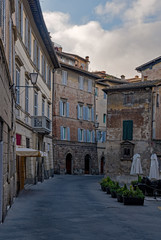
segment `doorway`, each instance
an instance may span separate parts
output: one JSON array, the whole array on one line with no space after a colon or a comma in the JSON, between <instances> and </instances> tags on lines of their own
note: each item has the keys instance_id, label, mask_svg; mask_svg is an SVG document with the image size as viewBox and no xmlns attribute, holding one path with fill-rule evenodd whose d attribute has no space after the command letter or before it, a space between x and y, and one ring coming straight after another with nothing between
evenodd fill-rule
<instances>
[{"instance_id":1,"label":"doorway","mask_svg":"<svg viewBox=\"0 0 161 240\"><path fill-rule=\"evenodd\" d=\"M66 174L72 174L72 156L69 152L69 154L67 154L66 159Z\"/></svg>"},{"instance_id":2,"label":"doorway","mask_svg":"<svg viewBox=\"0 0 161 240\"><path fill-rule=\"evenodd\" d=\"M90 172L90 158L91 160L90 155L87 154L85 157L85 174L89 174Z\"/></svg>"},{"instance_id":3,"label":"doorway","mask_svg":"<svg viewBox=\"0 0 161 240\"><path fill-rule=\"evenodd\" d=\"M101 170L100 168L101 172L99 173L104 174L104 160L105 160L103 156L101 159Z\"/></svg>"}]
</instances>

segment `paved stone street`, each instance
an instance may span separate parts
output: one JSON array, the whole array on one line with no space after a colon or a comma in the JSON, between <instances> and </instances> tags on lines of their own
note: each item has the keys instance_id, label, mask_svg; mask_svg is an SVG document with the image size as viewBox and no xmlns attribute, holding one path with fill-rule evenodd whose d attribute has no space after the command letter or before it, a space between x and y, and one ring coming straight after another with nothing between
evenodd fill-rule
<instances>
[{"instance_id":1,"label":"paved stone street","mask_svg":"<svg viewBox=\"0 0 161 240\"><path fill-rule=\"evenodd\" d=\"M34 186L31 186L27 189L23 191L15 201L6 218L4 223L0 227L0 239L5 240L69 240L118 240L116 239L131 240L135 239L146 240L159 239L161 236L161 201L154 201L146 200L144 206L125 206L101 191L98 183L101 178L100 176L58 176L54 176L54 178Z\"/></svg>"}]
</instances>

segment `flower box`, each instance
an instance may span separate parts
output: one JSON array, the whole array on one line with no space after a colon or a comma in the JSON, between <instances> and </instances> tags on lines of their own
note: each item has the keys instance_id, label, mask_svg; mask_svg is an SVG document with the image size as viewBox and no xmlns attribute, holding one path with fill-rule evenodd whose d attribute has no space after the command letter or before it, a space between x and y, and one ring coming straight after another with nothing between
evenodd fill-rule
<instances>
[{"instance_id":1,"label":"flower box","mask_svg":"<svg viewBox=\"0 0 161 240\"><path fill-rule=\"evenodd\" d=\"M110 188L108 187L106 187L106 192L107 194L111 194Z\"/></svg>"},{"instance_id":2,"label":"flower box","mask_svg":"<svg viewBox=\"0 0 161 240\"><path fill-rule=\"evenodd\" d=\"M122 195L118 194L117 195L117 201L123 203L123 199Z\"/></svg>"},{"instance_id":3,"label":"flower box","mask_svg":"<svg viewBox=\"0 0 161 240\"><path fill-rule=\"evenodd\" d=\"M124 205L144 205L144 198L129 197L123 197L123 201Z\"/></svg>"}]
</instances>

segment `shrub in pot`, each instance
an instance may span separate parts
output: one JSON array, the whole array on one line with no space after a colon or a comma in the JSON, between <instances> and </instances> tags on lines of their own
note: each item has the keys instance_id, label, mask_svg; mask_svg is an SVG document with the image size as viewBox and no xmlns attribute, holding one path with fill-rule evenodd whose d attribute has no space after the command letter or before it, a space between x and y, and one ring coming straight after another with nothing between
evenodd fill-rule
<instances>
[{"instance_id":1,"label":"shrub in pot","mask_svg":"<svg viewBox=\"0 0 161 240\"><path fill-rule=\"evenodd\" d=\"M143 205L144 203L144 195L141 190L140 190L137 186L135 191L131 185L129 191L127 188L123 193L123 199L124 205Z\"/></svg>"},{"instance_id":2,"label":"shrub in pot","mask_svg":"<svg viewBox=\"0 0 161 240\"><path fill-rule=\"evenodd\" d=\"M116 190L117 198L118 202L123 202L123 196L122 196L124 191L127 190L127 186L125 183L124 186Z\"/></svg>"}]
</instances>

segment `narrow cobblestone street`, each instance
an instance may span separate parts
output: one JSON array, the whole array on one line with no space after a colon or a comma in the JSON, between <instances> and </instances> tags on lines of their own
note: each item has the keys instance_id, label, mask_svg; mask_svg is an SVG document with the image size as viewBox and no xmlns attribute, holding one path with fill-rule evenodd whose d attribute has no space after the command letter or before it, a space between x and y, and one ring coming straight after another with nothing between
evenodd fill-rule
<instances>
[{"instance_id":1,"label":"narrow cobblestone street","mask_svg":"<svg viewBox=\"0 0 161 240\"><path fill-rule=\"evenodd\" d=\"M161 235L161 210L159 209L161 206L161 202L146 200L144 206L125 206L101 191L98 183L102 176L58 176L54 176L54 178L34 186L30 186L19 195L11 209L9 211L4 223L0 227L0 239L7 240L58 240L115 240L119 239L130 240L136 239L145 240L159 239Z\"/></svg>"}]
</instances>

